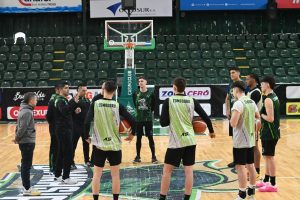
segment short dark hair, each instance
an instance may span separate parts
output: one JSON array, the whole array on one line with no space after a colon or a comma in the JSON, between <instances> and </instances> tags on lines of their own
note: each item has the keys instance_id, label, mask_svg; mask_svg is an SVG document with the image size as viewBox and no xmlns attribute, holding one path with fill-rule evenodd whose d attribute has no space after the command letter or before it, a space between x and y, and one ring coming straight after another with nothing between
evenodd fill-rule
<instances>
[{"instance_id":1,"label":"short dark hair","mask_svg":"<svg viewBox=\"0 0 300 200\"><path fill-rule=\"evenodd\" d=\"M86 87L88 85L85 83L79 83L77 87L77 92L79 88L82 87Z\"/></svg>"},{"instance_id":2,"label":"short dark hair","mask_svg":"<svg viewBox=\"0 0 300 200\"><path fill-rule=\"evenodd\" d=\"M144 76L139 76L137 80L139 81L141 79L148 81L147 80Z\"/></svg>"},{"instance_id":3,"label":"short dark hair","mask_svg":"<svg viewBox=\"0 0 300 200\"><path fill-rule=\"evenodd\" d=\"M66 81L61 81L63 82L60 82L57 86L58 89L62 89L63 88L67 85L68 85L70 84Z\"/></svg>"},{"instance_id":4,"label":"short dark hair","mask_svg":"<svg viewBox=\"0 0 300 200\"><path fill-rule=\"evenodd\" d=\"M242 81L237 81L232 84L232 88L238 88L243 92L245 92L246 88L246 84Z\"/></svg>"},{"instance_id":5,"label":"short dark hair","mask_svg":"<svg viewBox=\"0 0 300 200\"><path fill-rule=\"evenodd\" d=\"M108 81L106 81L104 85L104 88L107 92L112 93L116 91L117 87L116 83L114 81L110 80Z\"/></svg>"},{"instance_id":6,"label":"short dark hair","mask_svg":"<svg viewBox=\"0 0 300 200\"><path fill-rule=\"evenodd\" d=\"M27 104L28 104L30 100L38 96L33 92L28 92L24 94L24 98L23 102Z\"/></svg>"},{"instance_id":7,"label":"short dark hair","mask_svg":"<svg viewBox=\"0 0 300 200\"><path fill-rule=\"evenodd\" d=\"M260 81L263 82L269 83L271 89L273 90L274 89L276 84L275 81L274 77L270 76L266 76Z\"/></svg>"},{"instance_id":8,"label":"short dark hair","mask_svg":"<svg viewBox=\"0 0 300 200\"><path fill-rule=\"evenodd\" d=\"M233 67L229 68L229 73L231 71L235 71L240 72L240 68L236 67Z\"/></svg>"},{"instance_id":9,"label":"short dark hair","mask_svg":"<svg viewBox=\"0 0 300 200\"><path fill-rule=\"evenodd\" d=\"M186 80L183 78L180 77L176 78L173 82L173 84L177 87L177 91L181 93L184 92L184 91L186 87Z\"/></svg>"}]
</instances>

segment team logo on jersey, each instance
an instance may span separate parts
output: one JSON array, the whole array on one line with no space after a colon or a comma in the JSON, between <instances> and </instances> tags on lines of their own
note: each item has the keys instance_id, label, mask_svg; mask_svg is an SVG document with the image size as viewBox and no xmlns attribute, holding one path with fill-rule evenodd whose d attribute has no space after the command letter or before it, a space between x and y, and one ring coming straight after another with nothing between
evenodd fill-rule
<instances>
[{"instance_id":1,"label":"team logo on jersey","mask_svg":"<svg viewBox=\"0 0 300 200\"><path fill-rule=\"evenodd\" d=\"M143 99L138 100L139 105L138 108L140 110L148 110L148 108L147 104L146 99L143 98Z\"/></svg>"}]
</instances>

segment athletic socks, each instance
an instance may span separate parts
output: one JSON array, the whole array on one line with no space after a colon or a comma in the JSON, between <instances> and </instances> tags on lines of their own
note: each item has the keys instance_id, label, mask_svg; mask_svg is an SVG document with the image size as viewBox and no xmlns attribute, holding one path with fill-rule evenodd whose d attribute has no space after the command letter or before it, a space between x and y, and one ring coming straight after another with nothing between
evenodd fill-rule
<instances>
[{"instance_id":1,"label":"athletic socks","mask_svg":"<svg viewBox=\"0 0 300 200\"><path fill-rule=\"evenodd\" d=\"M248 197L249 196L255 195L255 185L250 185L247 192L248 193Z\"/></svg>"},{"instance_id":2,"label":"athletic socks","mask_svg":"<svg viewBox=\"0 0 300 200\"><path fill-rule=\"evenodd\" d=\"M269 183L270 177L269 175L265 175L263 182L267 183L268 181Z\"/></svg>"},{"instance_id":3,"label":"athletic socks","mask_svg":"<svg viewBox=\"0 0 300 200\"><path fill-rule=\"evenodd\" d=\"M272 177L270 177L270 182L272 186L275 186L276 184L276 176Z\"/></svg>"},{"instance_id":4,"label":"athletic socks","mask_svg":"<svg viewBox=\"0 0 300 200\"><path fill-rule=\"evenodd\" d=\"M246 188L241 188L240 187L239 192L238 194L240 198L245 199L247 195L246 192Z\"/></svg>"},{"instance_id":5,"label":"athletic socks","mask_svg":"<svg viewBox=\"0 0 300 200\"><path fill-rule=\"evenodd\" d=\"M256 168L257 175L258 174L260 174L260 168Z\"/></svg>"},{"instance_id":6,"label":"athletic socks","mask_svg":"<svg viewBox=\"0 0 300 200\"><path fill-rule=\"evenodd\" d=\"M93 198L94 200L98 200L99 196L98 194L93 194Z\"/></svg>"},{"instance_id":7,"label":"athletic socks","mask_svg":"<svg viewBox=\"0 0 300 200\"><path fill-rule=\"evenodd\" d=\"M119 198L119 194L113 194L113 200L118 200Z\"/></svg>"},{"instance_id":8,"label":"athletic socks","mask_svg":"<svg viewBox=\"0 0 300 200\"><path fill-rule=\"evenodd\" d=\"M192 195L186 195L185 193L184 200L190 200L190 196Z\"/></svg>"},{"instance_id":9,"label":"athletic socks","mask_svg":"<svg viewBox=\"0 0 300 200\"><path fill-rule=\"evenodd\" d=\"M164 195L160 194L160 196L159 200L166 200L166 195Z\"/></svg>"}]
</instances>

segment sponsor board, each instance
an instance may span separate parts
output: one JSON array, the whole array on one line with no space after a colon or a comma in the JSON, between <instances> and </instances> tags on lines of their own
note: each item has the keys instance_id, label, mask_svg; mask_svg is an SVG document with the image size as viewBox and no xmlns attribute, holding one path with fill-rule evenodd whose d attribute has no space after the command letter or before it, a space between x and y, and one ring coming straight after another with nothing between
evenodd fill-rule
<instances>
[{"instance_id":1,"label":"sponsor board","mask_svg":"<svg viewBox=\"0 0 300 200\"><path fill-rule=\"evenodd\" d=\"M289 102L287 103L286 104L286 115L300 115L300 102Z\"/></svg>"},{"instance_id":2,"label":"sponsor board","mask_svg":"<svg viewBox=\"0 0 300 200\"><path fill-rule=\"evenodd\" d=\"M300 0L277 0L277 4L278 8L289 8L300 9Z\"/></svg>"},{"instance_id":3,"label":"sponsor board","mask_svg":"<svg viewBox=\"0 0 300 200\"><path fill-rule=\"evenodd\" d=\"M201 100L210 100L211 98L211 88L209 87L187 87L185 91L185 93L186 95L194 98L194 99ZM163 88L159 88L159 98L160 100L164 100L174 95L174 92L172 87L161 87Z\"/></svg>"},{"instance_id":4,"label":"sponsor board","mask_svg":"<svg viewBox=\"0 0 300 200\"><path fill-rule=\"evenodd\" d=\"M300 86L287 86L286 89L286 98L289 99L300 99Z\"/></svg>"},{"instance_id":5,"label":"sponsor board","mask_svg":"<svg viewBox=\"0 0 300 200\"><path fill-rule=\"evenodd\" d=\"M135 11L134 10L131 16L134 17L161 17L172 16L172 0L150 0L152 1L146 0L140 0L136 2L137 7ZM121 0L91 0L90 2L91 18L104 18L127 17L127 15L121 8Z\"/></svg>"},{"instance_id":6,"label":"sponsor board","mask_svg":"<svg viewBox=\"0 0 300 200\"><path fill-rule=\"evenodd\" d=\"M46 117L48 106L36 106L33 111L34 117L34 119L46 119ZM7 119L12 119L14 120L18 118L18 116L20 108L19 106L16 106L12 107L8 107L7 110Z\"/></svg>"},{"instance_id":7,"label":"sponsor board","mask_svg":"<svg viewBox=\"0 0 300 200\"><path fill-rule=\"evenodd\" d=\"M0 3L0 13L29 13L48 12L78 12L82 11L82 4L81 0L1 0Z\"/></svg>"}]
</instances>

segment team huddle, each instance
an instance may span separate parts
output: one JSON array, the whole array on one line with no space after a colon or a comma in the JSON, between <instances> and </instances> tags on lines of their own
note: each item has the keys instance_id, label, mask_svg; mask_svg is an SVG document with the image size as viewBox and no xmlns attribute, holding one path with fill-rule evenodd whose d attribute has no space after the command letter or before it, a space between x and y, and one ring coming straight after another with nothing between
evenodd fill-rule
<instances>
[{"instance_id":1,"label":"team huddle","mask_svg":"<svg viewBox=\"0 0 300 200\"><path fill-rule=\"evenodd\" d=\"M77 93L72 99L68 100L69 92L69 86L67 82L62 82L55 87L55 92L49 102L47 117L51 139L49 158L49 166L54 175L54 181L64 184L77 184L76 179L70 177L70 170L76 170L75 155L77 144L80 137L82 138L85 166L94 167L92 185L93 200L99 199L101 178L105 164L109 162L112 180L112 194L114 200L119 199L120 189L120 165L122 161L122 139L119 133L119 125L122 118L129 122L131 129L124 141L132 141L136 135L136 156L132 163L141 163L141 142L144 135L148 138L150 150L152 154L151 161L155 165L158 161L155 152L155 143L153 137L153 111L156 103L153 92L147 89L147 80L143 77L138 77L139 89L133 96L134 103L136 110L136 116L132 116L125 108L115 100L117 86L114 81L106 81L102 86L102 92L90 102L85 96L87 89L86 85L82 84L77 87ZM247 86L239 77L239 68L232 68L230 72L232 80L226 97L227 115L232 128L233 144L233 161L230 165L236 166L238 177L239 188L238 199L245 199L248 194L250 199L254 199L256 186L262 192L277 192L274 156L277 142L280 136L279 126L280 114L278 98L274 92L275 80L271 77L266 77L261 80L261 91L258 77L254 74L247 76ZM195 164L196 148L197 143L193 126L194 112L196 112L207 125L210 137L215 138L214 128L210 119L197 100L185 95L186 80L182 78L176 78L173 82L174 95L163 102L160 120L161 127L169 127L169 144L165 155L159 200L166 200L174 168L183 165L185 174L185 183L184 200L190 199L193 186L193 165ZM39 195L42 193L30 186L30 171L35 143L35 129L33 115L33 109L38 101L35 93L26 93L24 99L18 119L15 142L19 144L22 157L21 173L23 185L23 195ZM264 180L256 183L257 176L260 172L260 154L258 146L258 135L260 135L262 146L262 154L265 158L266 170ZM93 152L89 158L89 147L91 143ZM251 184L247 189L247 178Z\"/></svg>"}]
</instances>

